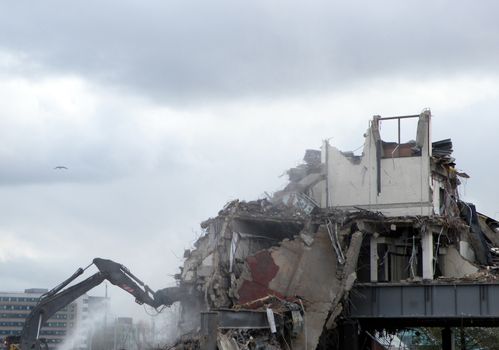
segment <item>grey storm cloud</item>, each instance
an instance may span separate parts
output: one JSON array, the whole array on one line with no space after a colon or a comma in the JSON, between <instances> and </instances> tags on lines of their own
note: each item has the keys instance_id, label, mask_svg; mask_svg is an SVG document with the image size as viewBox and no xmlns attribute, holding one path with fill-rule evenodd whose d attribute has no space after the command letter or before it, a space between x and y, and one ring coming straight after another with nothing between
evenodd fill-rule
<instances>
[{"instance_id":1,"label":"grey storm cloud","mask_svg":"<svg viewBox=\"0 0 499 350\"><path fill-rule=\"evenodd\" d=\"M106 134L102 137L91 137L88 132L78 129L77 125L68 127L58 124L51 126L37 127L35 122L32 126L21 127L16 121L8 121L5 117L0 123L1 129L0 134L4 142L0 150L0 186L21 185L29 183L50 183L107 181L118 177L120 173L127 174L134 170L130 164L134 162L136 166L143 165L139 154L123 140L112 134L112 129L107 128L98 131ZM55 169L61 165L64 169Z\"/></svg>"},{"instance_id":2,"label":"grey storm cloud","mask_svg":"<svg viewBox=\"0 0 499 350\"><path fill-rule=\"evenodd\" d=\"M0 5L0 48L25 55L48 70L80 74L167 102L204 100L224 98L284 95L335 89L358 80L388 75L401 76L421 76L487 69L497 72L496 62L499 58L499 48L495 37L499 30L499 23L495 18L499 4L493 1L474 3L463 1L420 1L416 4L392 0L371 2L360 1L336 2L318 0L305 2L289 1L150 1L146 3L135 1L55 1L33 2L24 0L4 2Z\"/></svg>"}]
</instances>

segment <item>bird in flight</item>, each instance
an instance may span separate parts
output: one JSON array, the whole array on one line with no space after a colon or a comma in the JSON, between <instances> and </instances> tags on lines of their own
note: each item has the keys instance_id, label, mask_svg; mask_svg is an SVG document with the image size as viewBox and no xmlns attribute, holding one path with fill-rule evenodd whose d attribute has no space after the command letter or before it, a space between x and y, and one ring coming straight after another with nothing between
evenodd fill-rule
<instances>
[{"instance_id":1,"label":"bird in flight","mask_svg":"<svg viewBox=\"0 0 499 350\"><path fill-rule=\"evenodd\" d=\"M65 166L58 166L54 167L54 170L67 170L69 169Z\"/></svg>"}]
</instances>

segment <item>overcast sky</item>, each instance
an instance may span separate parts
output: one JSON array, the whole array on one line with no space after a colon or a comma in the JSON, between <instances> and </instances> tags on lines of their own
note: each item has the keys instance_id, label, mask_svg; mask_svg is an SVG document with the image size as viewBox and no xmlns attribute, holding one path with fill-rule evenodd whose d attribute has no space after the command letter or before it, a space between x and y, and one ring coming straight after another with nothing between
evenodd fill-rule
<instances>
[{"instance_id":1,"label":"overcast sky","mask_svg":"<svg viewBox=\"0 0 499 350\"><path fill-rule=\"evenodd\" d=\"M189 248L200 233L199 222L215 215L228 200L237 198L251 200L285 186L284 170L300 163L306 148L318 148L324 138L344 151L360 148L371 115L389 116L420 113L424 108L432 108L434 139L453 138L458 167L472 176L460 192L484 213L499 217L496 154L499 144L499 26L497 1L330 1L126 1L38 1L14 0L0 3L0 290L21 290L32 287L52 287L97 256L111 258L126 265L154 289L172 285L185 247ZM131 298L112 288L111 296L122 303L113 311L119 316L138 313ZM54 166L66 166L69 170L54 170Z\"/></svg>"}]
</instances>

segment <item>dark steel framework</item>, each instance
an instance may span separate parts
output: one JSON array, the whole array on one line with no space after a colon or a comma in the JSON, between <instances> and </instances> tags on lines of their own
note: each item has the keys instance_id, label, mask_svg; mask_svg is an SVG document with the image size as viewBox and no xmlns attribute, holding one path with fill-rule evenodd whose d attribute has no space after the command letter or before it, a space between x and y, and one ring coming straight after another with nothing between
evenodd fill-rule
<instances>
[{"instance_id":1,"label":"dark steel framework","mask_svg":"<svg viewBox=\"0 0 499 350\"><path fill-rule=\"evenodd\" d=\"M366 328L398 328L418 326L458 327L467 326L485 326L490 327L499 325L499 284L489 283L462 283L458 284L446 283L400 284L365 283L357 285L350 295L349 310L349 317L356 320Z\"/></svg>"}]
</instances>

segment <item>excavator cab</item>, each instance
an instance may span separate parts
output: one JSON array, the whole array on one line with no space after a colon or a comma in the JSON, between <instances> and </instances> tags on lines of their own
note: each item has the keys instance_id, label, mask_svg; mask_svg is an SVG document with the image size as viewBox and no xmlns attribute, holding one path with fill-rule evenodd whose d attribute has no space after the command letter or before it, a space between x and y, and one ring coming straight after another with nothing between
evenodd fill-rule
<instances>
[{"instance_id":1,"label":"excavator cab","mask_svg":"<svg viewBox=\"0 0 499 350\"><path fill-rule=\"evenodd\" d=\"M4 341L5 349L8 350L20 350L19 344L20 342L20 336L18 335L12 335L5 337Z\"/></svg>"},{"instance_id":2,"label":"excavator cab","mask_svg":"<svg viewBox=\"0 0 499 350\"><path fill-rule=\"evenodd\" d=\"M11 336L7 336L4 340L5 350L21 350L20 344L21 342L21 336L19 335L9 335ZM38 338L34 343L33 349L48 350L49 350L49 348L45 338Z\"/></svg>"}]
</instances>

